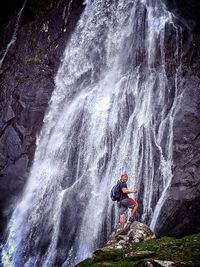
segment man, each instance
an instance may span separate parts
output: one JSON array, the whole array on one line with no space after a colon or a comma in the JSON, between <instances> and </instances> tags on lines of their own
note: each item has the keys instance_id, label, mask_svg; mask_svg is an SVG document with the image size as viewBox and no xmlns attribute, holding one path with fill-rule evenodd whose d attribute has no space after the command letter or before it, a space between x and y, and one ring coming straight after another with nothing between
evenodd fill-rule
<instances>
[{"instance_id":1,"label":"man","mask_svg":"<svg viewBox=\"0 0 200 267\"><path fill-rule=\"evenodd\" d=\"M121 195L120 200L118 203L119 213L119 217L120 229L122 234L126 234L124 230L125 230L126 215L129 207L131 210L131 215L129 219L130 222L132 222L135 220L134 216L138 208L138 204L134 199L130 198L129 198L128 194L133 193L137 193L137 190L135 189L128 189L127 186L128 176L126 173L122 173L120 179L120 185Z\"/></svg>"}]
</instances>

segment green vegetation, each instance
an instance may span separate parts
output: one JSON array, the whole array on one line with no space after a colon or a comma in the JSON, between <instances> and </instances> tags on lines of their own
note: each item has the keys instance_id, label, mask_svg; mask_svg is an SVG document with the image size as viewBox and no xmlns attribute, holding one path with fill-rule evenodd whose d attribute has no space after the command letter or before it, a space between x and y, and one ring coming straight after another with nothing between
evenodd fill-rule
<instances>
[{"instance_id":1,"label":"green vegetation","mask_svg":"<svg viewBox=\"0 0 200 267\"><path fill-rule=\"evenodd\" d=\"M41 48L37 47L36 47L34 51L35 56L34 54L34 56L29 58L26 60L26 64L31 65L37 65L42 64L42 56L43 50Z\"/></svg>"},{"instance_id":2,"label":"green vegetation","mask_svg":"<svg viewBox=\"0 0 200 267\"><path fill-rule=\"evenodd\" d=\"M181 239L177 239L166 237L160 239L150 240L145 242L134 244L133 247L134 250L150 250L155 252L157 256L160 260L167 260L178 261L191 262L196 266L200 266L200 234L196 235L194 235L185 237Z\"/></svg>"},{"instance_id":3,"label":"green vegetation","mask_svg":"<svg viewBox=\"0 0 200 267\"><path fill-rule=\"evenodd\" d=\"M59 2L58 1L54 1L50 2L47 0L40 1L36 0L29 0L27 4L27 7L30 14L36 17L38 17L42 16L49 10L50 10L55 2Z\"/></svg>"},{"instance_id":4,"label":"green vegetation","mask_svg":"<svg viewBox=\"0 0 200 267\"><path fill-rule=\"evenodd\" d=\"M41 61L37 58L31 58L27 59L26 63L30 65L36 65L41 64Z\"/></svg>"},{"instance_id":5,"label":"green vegetation","mask_svg":"<svg viewBox=\"0 0 200 267\"><path fill-rule=\"evenodd\" d=\"M139 262L143 259L152 259L165 260L177 262L184 262L190 264L191 266L198 267L200 266L200 234L197 234L178 239L167 237L132 244L129 249L120 249L104 250L99 250L95 252L92 258L84 260L76 266L82 267L93 266L93 267L104 266L123 267L138 266Z\"/></svg>"}]
</instances>

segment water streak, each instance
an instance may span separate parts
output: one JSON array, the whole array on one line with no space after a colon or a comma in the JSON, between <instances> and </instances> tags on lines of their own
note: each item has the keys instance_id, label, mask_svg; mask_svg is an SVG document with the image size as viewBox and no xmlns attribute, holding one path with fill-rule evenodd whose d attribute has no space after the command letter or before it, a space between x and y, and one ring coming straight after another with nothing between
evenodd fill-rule
<instances>
[{"instance_id":1,"label":"water streak","mask_svg":"<svg viewBox=\"0 0 200 267\"><path fill-rule=\"evenodd\" d=\"M21 19L27 0L25 0L17 16L16 22L15 25L14 31L11 38L10 42L8 43L4 52L0 60L0 70L1 68L3 63L6 56L9 51L10 47L14 44L17 38L17 35Z\"/></svg>"}]
</instances>

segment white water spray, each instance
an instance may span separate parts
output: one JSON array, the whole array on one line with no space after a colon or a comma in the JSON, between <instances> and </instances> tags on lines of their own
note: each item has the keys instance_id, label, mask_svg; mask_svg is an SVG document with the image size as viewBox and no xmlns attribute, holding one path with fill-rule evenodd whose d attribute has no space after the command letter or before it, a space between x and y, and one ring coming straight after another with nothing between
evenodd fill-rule
<instances>
[{"instance_id":1,"label":"white water spray","mask_svg":"<svg viewBox=\"0 0 200 267\"><path fill-rule=\"evenodd\" d=\"M52 266L56 264L67 266L72 266L88 256L105 242L107 235L111 232L114 221L117 222L117 213L109 197L110 189L119 177L120 172L125 170L129 174L131 187L141 187L142 200L140 204L143 208L142 220L146 222L152 221L153 228L165 198L165 194L171 180L172 149L173 139L173 123L178 101L177 83L179 60L179 39L175 38L177 44L171 48L177 63L176 71L174 73L174 86L169 84L166 66L165 39L166 29L170 29L175 36L179 36L179 31L173 23L171 14L166 9L161 1L134 0L122 0L116 1L96 0L87 2L87 8L83 13L67 47L64 53L63 59L55 80L56 86L51 99L49 109L45 117L43 127L37 142L37 148L29 179L22 200L17 206L9 224L9 236L2 253L4 267L8 261L14 266L30 267L35 266ZM155 189L158 196L155 200ZM174 97L170 97L173 91Z\"/></svg>"}]
</instances>

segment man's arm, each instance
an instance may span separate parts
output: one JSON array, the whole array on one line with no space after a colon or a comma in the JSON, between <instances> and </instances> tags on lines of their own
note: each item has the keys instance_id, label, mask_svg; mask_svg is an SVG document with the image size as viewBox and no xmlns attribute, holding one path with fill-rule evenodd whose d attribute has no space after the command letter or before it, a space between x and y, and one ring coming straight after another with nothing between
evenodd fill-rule
<instances>
[{"instance_id":1,"label":"man's arm","mask_svg":"<svg viewBox=\"0 0 200 267\"><path fill-rule=\"evenodd\" d=\"M137 190L135 189L131 189L133 190L126 188L122 188L122 192L126 194L135 193L137 193Z\"/></svg>"}]
</instances>

